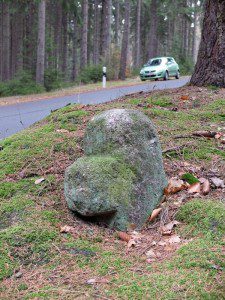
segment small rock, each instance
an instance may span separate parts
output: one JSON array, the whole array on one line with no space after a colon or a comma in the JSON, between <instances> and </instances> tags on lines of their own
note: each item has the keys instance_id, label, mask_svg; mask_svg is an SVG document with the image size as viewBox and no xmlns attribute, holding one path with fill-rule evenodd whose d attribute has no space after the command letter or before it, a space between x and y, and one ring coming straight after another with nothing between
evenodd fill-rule
<instances>
[{"instance_id":1,"label":"small rock","mask_svg":"<svg viewBox=\"0 0 225 300\"><path fill-rule=\"evenodd\" d=\"M175 235L171 236L171 237L168 241L170 244L179 243L181 242L181 240L179 236L178 235Z\"/></svg>"},{"instance_id":2,"label":"small rock","mask_svg":"<svg viewBox=\"0 0 225 300\"><path fill-rule=\"evenodd\" d=\"M146 252L146 256L149 258L156 258L157 257L155 253L151 248L150 250Z\"/></svg>"},{"instance_id":3,"label":"small rock","mask_svg":"<svg viewBox=\"0 0 225 300\"><path fill-rule=\"evenodd\" d=\"M18 272L15 274L15 278L20 278L24 275L23 274L22 272Z\"/></svg>"},{"instance_id":4,"label":"small rock","mask_svg":"<svg viewBox=\"0 0 225 300\"><path fill-rule=\"evenodd\" d=\"M216 177L213 177L209 179L211 180L215 187L220 188L220 187L223 188L225 187L224 182L224 180L219 179L221 178Z\"/></svg>"},{"instance_id":5,"label":"small rock","mask_svg":"<svg viewBox=\"0 0 225 300\"><path fill-rule=\"evenodd\" d=\"M39 184L45 180L45 178L40 178L36 180L35 181L36 186L38 184Z\"/></svg>"},{"instance_id":6,"label":"small rock","mask_svg":"<svg viewBox=\"0 0 225 300\"><path fill-rule=\"evenodd\" d=\"M167 243L163 241L159 241L158 244L160 246L165 246L166 244Z\"/></svg>"}]
</instances>

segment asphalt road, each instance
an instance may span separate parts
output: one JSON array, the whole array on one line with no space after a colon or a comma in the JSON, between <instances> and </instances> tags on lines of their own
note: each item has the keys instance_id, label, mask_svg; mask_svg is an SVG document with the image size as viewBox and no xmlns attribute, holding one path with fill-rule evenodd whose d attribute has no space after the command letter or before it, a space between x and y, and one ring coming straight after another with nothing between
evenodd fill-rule
<instances>
[{"instance_id":1,"label":"asphalt road","mask_svg":"<svg viewBox=\"0 0 225 300\"><path fill-rule=\"evenodd\" d=\"M137 92L174 88L180 87L184 85L189 81L189 77L185 77L178 80L173 80L153 82L147 82L146 84L142 84L133 86L122 87L93 91L56 98L45 100L39 100L31 102L21 103L5 106L0 107L0 140L5 138L28 127L38 121L49 115L51 111L62 107L69 103L90 104L95 104L107 102L118 98L125 95Z\"/></svg>"}]
</instances>

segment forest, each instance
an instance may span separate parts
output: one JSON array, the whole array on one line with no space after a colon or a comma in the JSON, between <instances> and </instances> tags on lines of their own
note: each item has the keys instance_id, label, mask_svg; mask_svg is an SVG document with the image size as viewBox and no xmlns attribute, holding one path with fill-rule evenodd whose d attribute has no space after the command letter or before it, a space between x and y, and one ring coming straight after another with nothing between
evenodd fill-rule
<instances>
[{"instance_id":1,"label":"forest","mask_svg":"<svg viewBox=\"0 0 225 300\"><path fill-rule=\"evenodd\" d=\"M0 0L0 291L0 299L87 300L153 299L160 300L211 300L224 299L225 205L225 0L57 0ZM103 68L107 67L107 86L102 86ZM171 71L171 64L177 68Z\"/></svg>"},{"instance_id":2,"label":"forest","mask_svg":"<svg viewBox=\"0 0 225 300\"><path fill-rule=\"evenodd\" d=\"M65 86L100 81L102 76L102 66L107 66L107 76L108 80L123 79L137 75L142 65L147 62L150 58L158 56L173 56L180 65L182 75L191 73L196 62L201 35L201 28L203 16L203 0L165 0L161 1L155 0L85 0L81 1L71 0L62 0L56 1L48 0L20 1L0 0L0 96L35 93L47 90L47 91Z\"/></svg>"}]
</instances>

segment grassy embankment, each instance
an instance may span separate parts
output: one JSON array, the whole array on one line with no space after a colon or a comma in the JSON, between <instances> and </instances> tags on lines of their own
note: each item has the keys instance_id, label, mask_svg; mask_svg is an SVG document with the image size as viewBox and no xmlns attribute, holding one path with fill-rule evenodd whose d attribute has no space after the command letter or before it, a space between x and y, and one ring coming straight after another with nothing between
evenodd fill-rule
<instances>
[{"instance_id":1,"label":"grassy embankment","mask_svg":"<svg viewBox=\"0 0 225 300\"><path fill-rule=\"evenodd\" d=\"M1 142L0 163L0 299L179 299L223 299L224 295L224 230L224 198L219 189L211 192L202 198L189 198L177 210L176 219L182 222L175 232L180 235L182 242L179 248L168 257L164 256L170 250L162 248L162 256L151 264L147 264L145 254L137 247L126 254L126 244L118 240L113 232L90 223L85 223L72 215L67 209L63 195L63 177L65 168L82 154L82 138L87 120L97 113L110 108L120 107L141 109L153 120L158 130L163 149L170 147L187 144L182 150L171 152L164 156L168 177L176 175L186 166L194 168L198 175L210 176L210 172L217 167L218 176L224 176L223 166L225 161L224 146L214 139L194 138L187 142L187 138L173 138L178 135L187 135L196 130L224 128L225 116L225 93L223 98L212 91L204 91L204 97L193 89L192 93L196 98L190 97L189 101L179 101L179 90L158 92L137 98L127 98L123 101L94 106L69 106L55 112L38 124ZM59 229L63 225L74 226L74 233L61 234ZM107 283L86 284L86 280L97 277L107 279ZM45 182L35 185L35 179L45 177ZM174 197L168 197L168 208L173 205ZM151 230L145 230L143 234L151 236ZM181 93L189 90L184 88Z\"/></svg>"}]
</instances>

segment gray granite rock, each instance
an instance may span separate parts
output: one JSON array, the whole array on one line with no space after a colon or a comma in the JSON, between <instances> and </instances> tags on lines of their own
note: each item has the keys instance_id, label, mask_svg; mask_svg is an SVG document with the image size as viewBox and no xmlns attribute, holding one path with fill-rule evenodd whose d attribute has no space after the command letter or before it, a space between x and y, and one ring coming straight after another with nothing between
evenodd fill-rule
<instances>
[{"instance_id":1,"label":"gray granite rock","mask_svg":"<svg viewBox=\"0 0 225 300\"><path fill-rule=\"evenodd\" d=\"M138 110L116 109L112 109L104 112L94 117L87 126L86 133L84 139L84 150L85 156L79 159L65 171L65 194L68 205L70 209L79 213L84 216L105 216L105 220L110 227L116 228L125 231L130 224L135 224L139 229L143 224L161 199L163 194L163 189L167 186L167 181L163 167L161 149L155 128L150 119Z\"/></svg>"}]
</instances>

